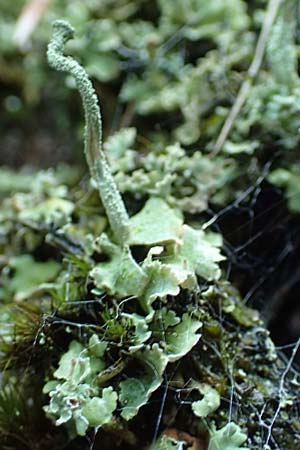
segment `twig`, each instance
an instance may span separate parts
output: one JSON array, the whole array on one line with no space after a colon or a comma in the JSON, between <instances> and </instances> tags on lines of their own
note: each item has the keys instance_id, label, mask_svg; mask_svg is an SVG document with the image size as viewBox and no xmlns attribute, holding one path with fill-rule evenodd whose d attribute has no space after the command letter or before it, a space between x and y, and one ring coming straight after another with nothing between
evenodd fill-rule
<instances>
[{"instance_id":1,"label":"twig","mask_svg":"<svg viewBox=\"0 0 300 450\"><path fill-rule=\"evenodd\" d=\"M264 21L258 40L252 62L247 72L246 78L242 84L235 101L216 141L212 156L216 155L220 150L224 144L241 109L247 97L253 82L261 66L269 34L278 12L282 0L269 0Z\"/></svg>"},{"instance_id":2,"label":"twig","mask_svg":"<svg viewBox=\"0 0 300 450\"><path fill-rule=\"evenodd\" d=\"M278 396L279 396L277 409L276 410L271 422L269 426L267 426L268 432L265 443L263 449L267 450L270 446L268 445L272 435L272 430L277 418L284 403L285 397L285 390L284 385L286 377L291 369L295 358L300 347L300 337L294 347L294 348L290 358L284 371L282 375L280 380L279 391Z\"/></svg>"},{"instance_id":3,"label":"twig","mask_svg":"<svg viewBox=\"0 0 300 450\"><path fill-rule=\"evenodd\" d=\"M24 7L17 21L14 36L13 38L15 42L21 49L25 49L31 36L38 24L42 16L46 10L49 5L50 0L30 0Z\"/></svg>"}]
</instances>

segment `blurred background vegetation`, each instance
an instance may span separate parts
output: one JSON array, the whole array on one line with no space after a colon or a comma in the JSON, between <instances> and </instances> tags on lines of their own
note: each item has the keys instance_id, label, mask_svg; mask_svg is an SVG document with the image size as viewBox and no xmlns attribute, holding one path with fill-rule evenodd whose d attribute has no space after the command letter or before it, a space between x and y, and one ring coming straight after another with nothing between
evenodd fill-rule
<instances>
[{"instance_id":1,"label":"blurred background vegetation","mask_svg":"<svg viewBox=\"0 0 300 450\"><path fill-rule=\"evenodd\" d=\"M0 37L0 61L1 67L0 82L2 111L1 116L1 163L19 166L25 162L45 167L63 160L69 161L79 155L78 146L82 124L82 118L77 95L58 82L59 76L49 69L46 62L45 51L51 30L51 22L57 18L66 18L77 30L76 40L68 46L70 51L81 61L94 81L101 98L106 136L123 126L138 125L142 140L153 139L179 140L185 145L202 150L209 142L213 141L242 81L244 72L250 64L258 31L261 26L266 4L264 0L247 3L241 0L234 0L207 2L203 0L160 0L149 2L142 0L85 0L46 0L16 1L1 0ZM242 130L237 130L236 134L246 133L250 113L246 109ZM254 152L255 145L248 144L244 150L245 154ZM229 145L228 153L244 151ZM74 87L71 77L65 81L69 88Z\"/></svg>"}]
</instances>

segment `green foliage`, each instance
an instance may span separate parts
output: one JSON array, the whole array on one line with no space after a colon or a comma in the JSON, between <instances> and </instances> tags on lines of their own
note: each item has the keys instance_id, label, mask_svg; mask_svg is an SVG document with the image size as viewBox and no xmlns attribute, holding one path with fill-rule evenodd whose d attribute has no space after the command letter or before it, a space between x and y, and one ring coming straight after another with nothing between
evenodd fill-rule
<instances>
[{"instance_id":1,"label":"green foliage","mask_svg":"<svg viewBox=\"0 0 300 450\"><path fill-rule=\"evenodd\" d=\"M195 333L198 331L202 324L201 322L192 318L186 313L182 317L180 323L172 327L168 327L166 334L165 341L165 350L168 356L169 361L173 362L180 359L188 353L196 344L200 338L200 334Z\"/></svg>"},{"instance_id":2,"label":"green foliage","mask_svg":"<svg viewBox=\"0 0 300 450\"><path fill-rule=\"evenodd\" d=\"M141 268L134 260L128 248L121 248L110 241L106 235L102 235L98 242L99 249L104 253L111 258L110 261L99 264L92 270L91 275L95 282L96 287L99 289L100 293L107 292L112 295L116 295L118 298L122 298L132 295L140 295L147 280L146 276Z\"/></svg>"},{"instance_id":3,"label":"green foliage","mask_svg":"<svg viewBox=\"0 0 300 450\"><path fill-rule=\"evenodd\" d=\"M60 360L58 369L53 374L56 380L49 381L44 387L44 393L48 393L51 400L48 406L44 407L45 412L50 418L55 419L56 425L67 424L69 432L84 436L89 426L100 427L111 420L113 412L116 408L117 395L111 387L105 388L100 391L95 377L104 367L104 362L102 358L107 343L98 341L96 334L89 339L89 346L86 350L79 342L72 341L67 352L63 354Z\"/></svg>"},{"instance_id":4,"label":"green foliage","mask_svg":"<svg viewBox=\"0 0 300 450\"><path fill-rule=\"evenodd\" d=\"M199 391L204 397L200 400L192 402L192 409L194 414L198 417L207 417L211 413L218 409L220 405L220 397L219 393L215 389L208 385L202 385L196 386Z\"/></svg>"},{"instance_id":5,"label":"green foliage","mask_svg":"<svg viewBox=\"0 0 300 450\"><path fill-rule=\"evenodd\" d=\"M112 418L112 414L116 408L117 404L117 394L113 391L111 387L103 388L102 398L96 397L93 398L85 404L82 412L84 417L86 418L90 426L97 427L103 426L105 424L110 422Z\"/></svg>"},{"instance_id":6,"label":"green foliage","mask_svg":"<svg viewBox=\"0 0 300 450\"><path fill-rule=\"evenodd\" d=\"M244 450L249 450L249 447L241 447L242 443L243 445L247 439L247 437L241 430L239 426L232 422L226 425L226 426L219 430L213 430L210 434L210 440L208 450L239 450L237 449Z\"/></svg>"},{"instance_id":7,"label":"green foliage","mask_svg":"<svg viewBox=\"0 0 300 450\"><path fill-rule=\"evenodd\" d=\"M141 407L146 404L150 396L162 383L162 376L168 362L168 359L161 348L156 344L151 347L147 347L135 354L135 357L142 363L143 369L141 376L138 378L129 378L120 382L120 402L122 406L122 416L125 420L129 420L136 415Z\"/></svg>"},{"instance_id":8,"label":"green foliage","mask_svg":"<svg viewBox=\"0 0 300 450\"><path fill-rule=\"evenodd\" d=\"M159 0L155 2L119 0L51 2L32 38L23 39L23 53L17 52L10 41L19 2L6 3L0 22L1 81L19 86L16 98L3 99L10 120L22 121L21 115L44 95L49 109L58 98L54 111L55 121L64 132L68 124L66 109L76 112L75 83L81 95L86 119L85 152L92 180L78 183L78 174L65 168L40 172L36 175L26 169L16 173L4 168L1 172L0 193L1 302L0 363L4 375L0 409L0 438L15 428L13 422L23 431L23 417L28 414L27 389L20 383L20 399L10 384L28 366L38 386L44 384L43 411L39 404L38 415L51 421L44 436L57 436L59 443L30 440L31 448L61 448L85 448L85 443L95 431L95 448L107 446L105 442L146 448L154 435L139 429L141 420L159 433L169 426L188 431L211 450L244 450L248 432L249 448L260 449L270 422L275 441L283 448L295 448L299 439L299 424L295 418L287 434L284 413L295 417L298 380L282 376L285 367L256 312L246 307L230 284L222 279L222 237L203 228L208 207L226 207L228 200L238 196L250 182L256 182L274 141L281 151L267 181L284 189L290 209L299 213L299 172L295 155L299 139L299 80L297 72L296 18L293 0L284 1L267 43L266 57L229 136L218 155L210 153L223 122L227 116L253 57L253 50L263 15L260 1L250 6L245 1ZM79 31L76 41L69 41L74 32L67 21L56 21L48 53L49 62L55 69L67 72L66 91L42 63L40 49L48 39L52 18L66 16ZM186 442L163 435L151 446L151 450L184 449ZM102 147L102 125L96 94L87 74L91 75L104 98L106 125ZM227 415L233 392L232 415L238 423L228 423ZM274 415L277 402L285 412ZM81 120L76 116L74 134ZM277 389L283 382L284 395ZM31 52L25 50L31 40ZM15 442L6 448L18 448Z\"/></svg>"},{"instance_id":9,"label":"green foliage","mask_svg":"<svg viewBox=\"0 0 300 450\"><path fill-rule=\"evenodd\" d=\"M169 295L178 295L181 286L190 289L194 288L197 275L209 281L218 279L221 273L217 263L225 258L220 253L219 247L222 241L212 239L201 230L196 230L183 224L183 220L179 212L170 208L161 198L153 197L148 200L140 212L130 218L131 236L129 244L134 245L149 247L148 254L142 263L138 264L132 256L129 247L120 247L109 240L108 236L104 234L96 241L96 249L110 258L108 262L103 262L97 265L92 269L91 274L99 293L107 292L120 298L133 295L140 299L145 310L150 312L152 303L158 298L164 299Z\"/></svg>"},{"instance_id":10,"label":"green foliage","mask_svg":"<svg viewBox=\"0 0 300 450\"><path fill-rule=\"evenodd\" d=\"M170 0L159 0L159 4L161 8L163 18L166 23L166 26L187 25L185 32L188 38L194 40L205 37L210 37L216 40L224 38L223 34L228 33L228 29L241 30L247 25L247 19L244 2L238 1L229 1L225 3L220 0L218 0L212 4L209 4L203 0L189 0L186 2L183 0L176 0L175 3Z\"/></svg>"},{"instance_id":11,"label":"green foliage","mask_svg":"<svg viewBox=\"0 0 300 450\"><path fill-rule=\"evenodd\" d=\"M270 173L269 178L270 182L279 187L285 189L288 205L291 211L298 213L300 210L299 194L300 186L300 180L299 165L293 165L288 169L280 168L276 169Z\"/></svg>"},{"instance_id":12,"label":"green foliage","mask_svg":"<svg viewBox=\"0 0 300 450\"><path fill-rule=\"evenodd\" d=\"M142 196L151 195L156 195L165 199L169 205L194 213L206 210L209 197L221 189L224 184L230 180L234 173L234 160L217 158L213 161L198 151L189 156L183 147L178 143L171 145L155 144L149 145L141 151L134 149L136 134L135 128L125 128L111 136L104 145L118 186L121 192L129 193L138 199Z\"/></svg>"},{"instance_id":13,"label":"green foliage","mask_svg":"<svg viewBox=\"0 0 300 450\"><path fill-rule=\"evenodd\" d=\"M37 174L29 174L24 178L26 171L20 173L16 173L12 171L4 171L2 181L2 192L12 191L12 196L4 199L0 215L0 222L3 230L9 234L10 230L7 226L7 222L15 220L22 224L27 224L34 229L37 223L42 224L44 230L53 223L57 225L62 226L68 222L71 215L74 211L74 202L69 198L65 198L69 195L67 184L64 183L72 184L77 181L78 176L77 171L67 170L63 175L64 168L53 170L41 171ZM11 177L16 180L17 186L21 179L18 192L11 188ZM27 180L27 176L31 178L30 183L26 184Z\"/></svg>"},{"instance_id":14,"label":"green foliage","mask_svg":"<svg viewBox=\"0 0 300 450\"><path fill-rule=\"evenodd\" d=\"M294 42L294 34L296 30L296 25L295 2L288 0L282 6L269 38L267 50L267 60L270 67L271 73L277 83L283 86L289 87L299 83L297 72L297 51Z\"/></svg>"},{"instance_id":15,"label":"green foliage","mask_svg":"<svg viewBox=\"0 0 300 450\"><path fill-rule=\"evenodd\" d=\"M131 218L131 224L132 236L130 244L135 245L142 245L171 244L179 244L179 238L182 234L182 219L179 214L172 210L164 201L159 198L150 198L140 212ZM159 222L156 220L159 216Z\"/></svg>"},{"instance_id":16,"label":"green foliage","mask_svg":"<svg viewBox=\"0 0 300 450\"><path fill-rule=\"evenodd\" d=\"M236 125L236 132L234 135L239 142L244 142L244 138L256 127L264 130L266 140L270 140L271 135L272 136L282 139L284 146L287 150L291 150L298 142L299 112L299 95L300 93L298 83L289 88L285 85L276 84L271 77L268 83L263 83L256 86L252 89L252 93L244 108L243 112ZM255 147L258 148L258 143L255 139ZM244 148L251 148L249 145Z\"/></svg>"},{"instance_id":17,"label":"green foliage","mask_svg":"<svg viewBox=\"0 0 300 450\"><path fill-rule=\"evenodd\" d=\"M252 154L256 149L261 149L264 144L268 145L271 139L280 139L282 149L292 150L299 143L299 79L297 71L297 47L295 37L296 31L296 4L293 0L289 0L282 3L277 19L271 31L267 41L266 56L266 67L260 73L235 124L231 141L224 144L224 150L228 153L228 147L232 149L232 144L241 151ZM254 143L247 142L247 136L253 135ZM259 134L259 141L256 139Z\"/></svg>"},{"instance_id":18,"label":"green foliage","mask_svg":"<svg viewBox=\"0 0 300 450\"><path fill-rule=\"evenodd\" d=\"M57 275L60 268L60 265L54 261L48 261L44 263L34 261L31 255L21 255L10 258L7 268L13 271L13 277L7 279L4 288L7 292L7 296L12 294L16 301L21 301L34 294L34 291L41 289L43 283L53 280Z\"/></svg>"}]
</instances>

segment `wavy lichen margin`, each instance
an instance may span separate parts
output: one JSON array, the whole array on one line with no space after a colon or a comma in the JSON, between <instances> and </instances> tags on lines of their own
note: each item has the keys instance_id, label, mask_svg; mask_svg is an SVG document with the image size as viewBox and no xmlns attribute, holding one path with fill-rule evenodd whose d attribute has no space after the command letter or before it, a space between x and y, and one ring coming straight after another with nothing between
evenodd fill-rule
<instances>
[{"instance_id":1,"label":"wavy lichen margin","mask_svg":"<svg viewBox=\"0 0 300 450\"><path fill-rule=\"evenodd\" d=\"M48 46L47 56L49 65L56 70L69 73L75 78L77 88L82 98L86 124L85 131L85 154L91 175L96 182L109 222L115 238L120 244L124 244L129 240L130 231L129 218L125 206L112 175L110 168L102 148L102 125L100 109L95 91L91 82L84 68L72 57L64 55L64 46L74 35L74 30L68 22L63 20L57 20L53 22L53 32L51 40Z\"/></svg>"}]
</instances>

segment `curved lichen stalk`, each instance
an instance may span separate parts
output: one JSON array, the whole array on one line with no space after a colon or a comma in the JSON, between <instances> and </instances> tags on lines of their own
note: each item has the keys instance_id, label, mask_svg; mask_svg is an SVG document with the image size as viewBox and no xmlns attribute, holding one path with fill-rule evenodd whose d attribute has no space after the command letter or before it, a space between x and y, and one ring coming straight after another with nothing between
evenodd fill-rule
<instances>
[{"instance_id":1,"label":"curved lichen stalk","mask_svg":"<svg viewBox=\"0 0 300 450\"><path fill-rule=\"evenodd\" d=\"M102 148L102 126L100 110L94 88L84 68L75 60L71 56L66 57L63 53L66 42L73 38L74 30L68 22L62 20L58 20L53 23L53 33L52 38L48 46L47 54L49 65L57 70L70 73L75 79L77 87L81 95L85 114L86 125L85 130L85 154L91 175L96 182L111 228L117 241L122 244L126 243L129 237L129 218L123 201L114 180L109 166Z\"/></svg>"}]
</instances>

